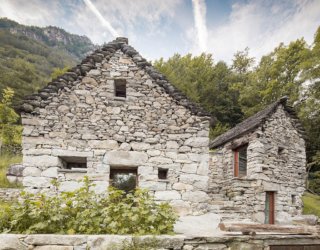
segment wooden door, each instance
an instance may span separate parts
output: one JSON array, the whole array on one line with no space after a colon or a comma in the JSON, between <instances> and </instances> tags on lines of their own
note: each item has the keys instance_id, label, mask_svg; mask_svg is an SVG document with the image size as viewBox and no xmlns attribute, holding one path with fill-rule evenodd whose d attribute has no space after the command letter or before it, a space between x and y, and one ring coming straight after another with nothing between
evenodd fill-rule
<instances>
[{"instance_id":1,"label":"wooden door","mask_svg":"<svg viewBox=\"0 0 320 250\"><path fill-rule=\"evenodd\" d=\"M275 222L275 192L269 191L267 192L266 193L265 211L265 223L268 224L274 224Z\"/></svg>"}]
</instances>

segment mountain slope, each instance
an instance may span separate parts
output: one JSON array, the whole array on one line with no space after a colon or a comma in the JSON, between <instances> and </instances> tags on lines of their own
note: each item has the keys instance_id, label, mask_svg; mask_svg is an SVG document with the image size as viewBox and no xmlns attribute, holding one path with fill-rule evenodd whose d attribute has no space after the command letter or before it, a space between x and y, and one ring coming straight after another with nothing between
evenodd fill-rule
<instances>
[{"instance_id":1,"label":"mountain slope","mask_svg":"<svg viewBox=\"0 0 320 250\"><path fill-rule=\"evenodd\" d=\"M0 18L0 91L6 87L10 87L14 89L16 94L14 101L16 103L20 101L23 96L34 92L45 85L50 80L50 76L55 68L59 68L70 67L76 64L88 53L96 47L87 37L70 34L64 30L54 27L46 27L44 28L25 26L5 18Z\"/></svg>"},{"instance_id":2,"label":"mountain slope","mask_svg":"<svg viewBox=\"0 0 320 250\"><path fill-rule=\"evenodd\" d=\"M57 48L60 50L64 50L76 59L80 60L80 59L84 58L87 53L95 49L96 47L90 40L88 37L71 34L60 28L52 26L44 27L44 28L33 26L28 26L22 25L16 22L6 18L0 18L0 30L6 30L13 34L22 35L53 48Z\"/></svg>"}]
</instances>

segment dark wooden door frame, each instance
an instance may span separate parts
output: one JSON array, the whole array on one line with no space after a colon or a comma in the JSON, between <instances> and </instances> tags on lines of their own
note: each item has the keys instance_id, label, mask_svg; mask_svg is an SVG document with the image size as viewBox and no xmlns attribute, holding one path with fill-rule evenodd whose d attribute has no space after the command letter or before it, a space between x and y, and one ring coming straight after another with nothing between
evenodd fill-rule
<instances>
[{"instance_id":1,"label":"dark wooden door frame","mask_svg":"<svg viewBox=\"0 0 320 250\"><path fill-rule=\"evenodd\" d=\"M268 199L268 204L266 204L266 208L268 205L268 210L266 212L268 211L269 214L268 215L269 220L268 221L269 224L275 224L275 192L273 191L267 191L266 194L266 203Z\"/></svg>"}]
</instances>

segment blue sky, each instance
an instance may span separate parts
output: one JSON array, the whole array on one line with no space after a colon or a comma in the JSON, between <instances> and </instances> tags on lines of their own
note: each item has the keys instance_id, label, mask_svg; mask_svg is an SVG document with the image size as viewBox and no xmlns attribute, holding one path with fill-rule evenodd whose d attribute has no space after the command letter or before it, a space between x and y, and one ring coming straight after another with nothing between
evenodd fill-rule
<instances>
[{"instance_id":1,"label":"blue sky","mask_svg":"<svg viewBox=\"0 0 320 250\"><path fill-rule=\"evenodd\" d=\"M194 0L54 0L0 0L0 17L7 17L23 24L42 26L53 25L63 28L69 32L87 36L95 43L100 44L111 40L118 35L128 37L130 43L146 58L152 60L162 57L167 58L176 53L184 54L189 53L198 54L202 52L212 53L215 61L223 60L230 63L235 52L250 47L250 55L258 59L263 55L270 52L281 42L286 44L293 40L303 37L311 46L315 32L320 23L320 0Z\"/></svg>"}]
</instances>

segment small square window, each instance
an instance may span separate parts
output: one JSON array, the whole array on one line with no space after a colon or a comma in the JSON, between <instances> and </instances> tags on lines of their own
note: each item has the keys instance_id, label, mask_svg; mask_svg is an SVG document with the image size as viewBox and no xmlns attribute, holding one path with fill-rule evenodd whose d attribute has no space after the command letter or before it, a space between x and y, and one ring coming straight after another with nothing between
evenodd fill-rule
<instances>
[{"instance_id":1,"label":"small square window","mask_svg":"<svg viewBox=\"0 0 320 250\"><path fill-rule=\"evenodd\" d=\"M137 169L125 169L111 168L110 171L110 184L114 187L118 189L122 190L128 193L129 192L133 190L137 187Z\"/></svg>"},{"instance_id":2,"label":"small square window","mask_svg":"<svg viewBox=\"0 0 320 250\"><path fill-rule=\"evenodd\" d=\"M116 79L114 80L115 96L117 97L121 97L126 98L126 80L124 79Z\"/></svg>"},{"instance_id":3,"label":"small square window","mask_svg":"<svg viewBox=\"0 0 320 250\"><path fill-rule=\"evenodd\" d=\"M80 169L86 169L87 167L87 159L84 157L79 157L65 156L61 156L63 157L58 157L61 159L64 170L65 169L75 170Z\"/></svg>"},{"instance_id":4,"label":"small square window","mask_svg":"<svg viewBox=\"0 0 320 250\"><path fill-rule=\"evenodd\" d=\"M248 145L245 145L234 149L234 177L243 177L247 175L247 149Z\"/></svg>"},{"instance_id":5,"label":"small square window","mask_svg":"<svg viewBox=\"0 0 320 250\"><path fill-rule=\"evenodd\" d=\"M158 179L164 180L168 178L168 169L164 169L160 168L158 170Z\"/></svg>"},{"instance_id":6,"label":"small square window","mask_svg":"<svg viewBox=\"0 0 320 250\"><path fill-rule=\"evenodd\" d=\"M282 155L284 152L284 147L278 147L278 155Z\"/></svg>"}]
</instances>

